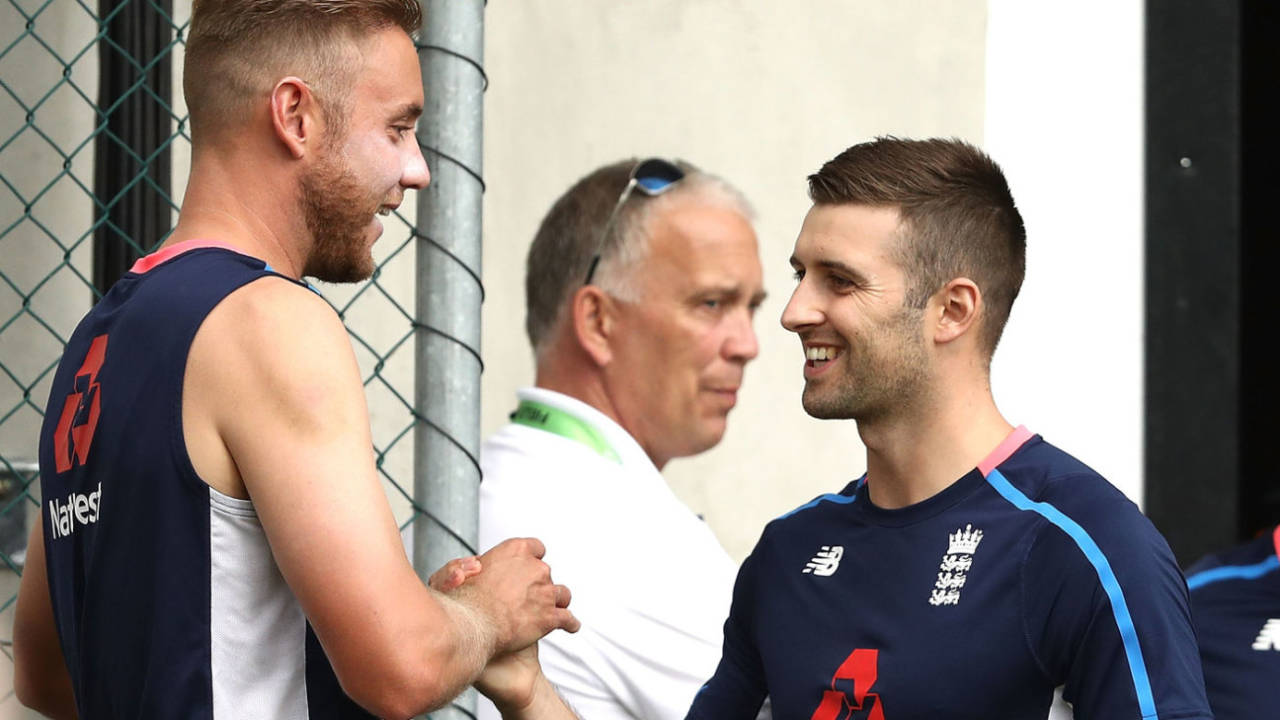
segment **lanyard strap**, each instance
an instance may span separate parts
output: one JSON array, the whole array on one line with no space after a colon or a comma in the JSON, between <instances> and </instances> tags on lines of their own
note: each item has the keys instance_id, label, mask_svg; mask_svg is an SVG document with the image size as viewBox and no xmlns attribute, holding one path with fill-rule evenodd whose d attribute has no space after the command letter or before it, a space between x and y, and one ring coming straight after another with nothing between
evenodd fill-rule
<instances>
[{"instance_id":1,"label":"lanyard strap","mask_svg":"<svg viewBox=\"0 0 1280 720\"><path fill-rule=\"evenodd\" d=\"M546 431L583 444L607 459L621 464L621 459L602 434L595 428L576 417L550 406L530 400L522 400L514 413L509 417L514 423Z\"/></svg>"}]
</instances>

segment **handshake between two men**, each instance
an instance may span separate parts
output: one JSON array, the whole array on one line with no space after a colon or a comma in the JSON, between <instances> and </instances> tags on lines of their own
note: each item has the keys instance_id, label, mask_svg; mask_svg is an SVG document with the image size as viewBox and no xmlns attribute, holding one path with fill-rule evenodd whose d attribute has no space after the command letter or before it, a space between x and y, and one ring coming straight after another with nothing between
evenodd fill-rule
<instances>
[{"instance_id":1,"label":"handshake between two men","mask_svg":"<svg viewBox=\"0 0 1280 720\"><path fill-rule=\"evenodd\" d=\"M453 559L429 577L429 586L440 593L466 603L497 623L493 631L495 650L490 661L473 683L477 690L493 701L505 720L558 720L576 717L566 706L542 673L537 657L537 641L557 628L573 633L579 631L580 623L568 608L572 597L569 588L552 582L549 566L541 560L546 551L543 544L535 538L513 538L500 543L482 555Z\"/></svg>"}]
</instances>

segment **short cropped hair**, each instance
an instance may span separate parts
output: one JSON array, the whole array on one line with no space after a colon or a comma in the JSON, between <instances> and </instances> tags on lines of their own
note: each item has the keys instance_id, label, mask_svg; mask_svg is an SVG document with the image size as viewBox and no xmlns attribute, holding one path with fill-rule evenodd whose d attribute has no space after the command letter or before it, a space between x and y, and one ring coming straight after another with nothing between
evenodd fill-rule
<instances>
[{"instance_id":1,"label":"short cropped hair","mask_svg":"<svg viewBox=\"0 0 1280 720\"><path fill-rule=\"evenodd\" d=\"M898 208L901 224L893 255L907 276L907 305L922 310L932 295L952 279L963 276L975 281L982 293L984 308L980 337L988 361L996 348L1025 275L1026 231L1000 166L978 148L959 139L910 140L886 136L848 148L808 177L810 199L818 205L850 204Z\"/></svg>"},{"instance_id":2,"label":"short cropped hair","mask_svg":"<svg viewBox=\"0 0 1280 720\"><path fill-rule=\"evenodd\" d=\"M244 121L257 99L264 99L280 78L291 75L304 79L316 95L327 126L339 137L345 134L348 100L362 36L390 27L398 27L413 37L421 25L422 17L418 0L194 0L186 47L183 83L193 141Z\"/></svg>"},{"instance_id":3,"label":"short cropped hair","mask_svg":"<svg viewBox=\"0 0 1280 720\"><path fill-rule=\"evenodd\" d=\"M526 331L536 354L554 330L568 302L585 281L592 258L601 241L602 232L639 159L632 158L605 165L582 178L557 199L540 224L528 254L526 266ZM699 201L730 208L751 221L755 213L743 195L722 179L681 160L672 161L686 173L676 186L654 198L633 191L610 227L592 283L622 299L639 300L631 272L648 250L648 228L653 218L679 199L696 196Z\"/></svg>"}]
</instances>

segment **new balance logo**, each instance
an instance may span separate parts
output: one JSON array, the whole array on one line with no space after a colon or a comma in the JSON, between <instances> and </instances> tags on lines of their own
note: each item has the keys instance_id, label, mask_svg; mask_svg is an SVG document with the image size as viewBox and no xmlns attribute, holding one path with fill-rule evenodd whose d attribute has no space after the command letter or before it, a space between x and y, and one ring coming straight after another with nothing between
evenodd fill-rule
<instances>
[{"instance_id":1,"label":"new balance logo","mask_svg":"<svg viewBox=\"0 0 1280 720\"><path fill-rule=\"evenodd\" d=\"M1275 618L1268 619L1252 645L1252 648L1259 651L1280 650L1280 619Z\"/></svg>"},{"instance_id":2,"label":"new balance logo","mask_svg":"<svg viewBox=\"0 0 1280 720\"><path fill-rule=\"evenodd\" d=\"M834 574L838 567L843 555L843 546L822 546L812 559L808 561L802 572L806 574L811 573L818 576L830 576Z\"/></svg>"}]
</instances>

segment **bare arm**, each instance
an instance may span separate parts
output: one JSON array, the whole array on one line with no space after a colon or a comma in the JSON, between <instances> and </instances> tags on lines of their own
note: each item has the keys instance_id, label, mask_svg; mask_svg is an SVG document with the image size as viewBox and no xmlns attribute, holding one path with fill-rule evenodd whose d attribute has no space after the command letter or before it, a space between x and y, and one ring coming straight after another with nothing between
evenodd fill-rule
<instances>
[{"instance_id":1,"label":"bare arm","mask_svg":"<svg viewBox=\"0 0 1280 720\"><path fill-rule=\"evenodd\" d=\"M43 512L30 532L25 566L18 595L13 634L15 694L22 703L56 720L78 717L71 682L57 634L49 592L42 533Z\"/></svg>"},{"instance_id":2,"label":"bare arm","mask_svg":"<svg viewBox=\"0 0 1280 720\"><path fill-rule=\"evenodd\" d=\"M505 720L580 720L560 696L543 673L537 658L537 643L525 649L495 658L485 669L475 683L476 688L493 702Z\"/></svg>"},{"instance_id":3,"label":"bare arm","mask_svg":"<svg viewBox=\"0 0 1280 720\"><path fill-rule=\"evenodd\" d=\"M209 315L192 345L184 394L184 431L196 470L212 486L226 493L251 496L280 570L310 620L345 692L364 707L382 716L407 717L445 704L476 677L492 655L524 647L556 627L576 627L563 589L552 584L538 541L512 541L492 550L493 569L470 590L447 597L426 588L409 565L374 467L368 415L358 369L344 328L329 307L309 290L275 279L254 282L232 294Z\"/></svg>"}]
</instances>

